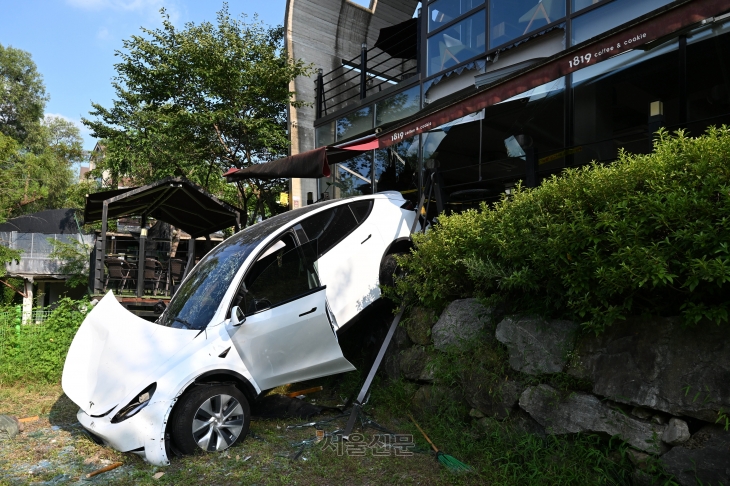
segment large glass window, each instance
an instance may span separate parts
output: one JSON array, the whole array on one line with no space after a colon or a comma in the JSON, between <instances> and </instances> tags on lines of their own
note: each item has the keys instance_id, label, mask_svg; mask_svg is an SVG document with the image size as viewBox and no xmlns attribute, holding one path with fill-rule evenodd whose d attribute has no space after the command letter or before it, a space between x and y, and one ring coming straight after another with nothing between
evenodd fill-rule
<instances>
[{"instance_id":1,"label":"large glass window","mask_svg":"<svg viewBox=\"0 0 730 486\"><path fill-rule=\"evenodd\" d=\"M455 19L480 5L484 4L485 0L438 0L429 4L428 11L428 31L430 32L447 23Z\"/></svg>"},{"instance_id":2,"label":"large glass window","mask_svg":"<svg viewBox=\"0 0 730 486\"><path fill-rule=\"evenodd\" d=\"M730 62L730 22L723 25L715 25L689 37L687 43L687 126L691 135L698 136L709 125L715 125L730 124Z\"/></svg>"},{"instance_id":3,"label":"large glass window","mask_svg":"<svg viewBox=\"0 0 730 486\"><path fill-rule=\"evenodd\" d=\"M574 12L581 10L597 3L602 0L572 0L571 3L571 11Z\"/></svg>"},{"instance_id":4,"label":"large glass window","mask_svg":"<svg viewBox=\"0 0 730 486\"><path fill-rule=\"evenodd\" d=\"M418 136L391 146L387 149L380 149L375 152L375 175L377 192L392 190L399 191L408 199L416 200L418 195L418 176L417 172L418 160Z\"/></svg>"},{"instance_id":5,"label":"large glass window","mask_svg":"<svg viewBox=\"0 0 730 486\"><path fill-rule=\"evenodd\" d=\"M428 61L427 74L431 75L467 60L485 52L485 10L481 11L428 38Z\"/></svg>"},{"instance_id":6,"label":"large glass window","mask_svg":"<svg viewBox=\"0 0 730 486\"><path fill-rule=\"evenodd\" d=\"M335 125L333 121L327 124L316 128L316 146L318 147L330 145L335 142Z\"/></svg>"},{"instance_id":7,"label":"large glass window","mask_svg":"<svg viewBox=\"0 0 730 486\"><path fill-rule=\"evenodd\" d=\"M404 118L417 112L420 108L420 88L417 84L416 86L387 98L376 103L376 117L375 126L377 126Z\"/></svg>"},{"instance_id":8,"label":"large glass window","mask_svg":"<svg viewBox=\"0 0 730 486\"><path fill-rule=\"evenodd\" d=\"M333 167L333 181L325 183L328 185L328 193L330 198L339 198L369 194L373 193L371 174L372 152L365 152L345 162L337 164Z\"/></svg>"},{"instance_id":9,"label":"large glass window","mask_svg":"<svg viewBox=\"0 0 730 486\"><path fill-rule=\"evenodd\" d=\"M672 2L674 0L616 0L601 7L590 11L572 20L572 46L616 27L624 23L643 15Z\"/></svg>"},{"instance_id":10,"label":"large glass window","mask_svg":"<svg viewBox=\"0 0 730 486\"><path fill-rule=\"evenodd\" d=\"M678 44L676 40L649 51L631 51L573 73L574 99L574 144L581 150L574 155L575 163L580 164L595 161L614 161L621 148L633 153L649 153L652 147L649 125L650 103L659 101L663 103L664 125L675 126L679 123L680 105L678 71L679 67Z\"/></svg>"},{"instance_id":11,"label":"large glass window","mask_svg":"<svg viewBox=\"0 0 730 486\"><path fill-rule=\"evenodd\" d=\"M341 118L336 121L336 140L339 141L347 139L363 133L373 128L372 106L368 106L360 109Z\"/></svg>"},{"instance_id":12,"label":"large glass window","mask_svg":"<svg viewBox=\"0 0 730 486\"><path fill-rule=\"evenodd\" d=\"M490 1L490 48L496 47L560 19L565 17L565 0L511 0L509 1Z\"/></svg>"}]
</instances>

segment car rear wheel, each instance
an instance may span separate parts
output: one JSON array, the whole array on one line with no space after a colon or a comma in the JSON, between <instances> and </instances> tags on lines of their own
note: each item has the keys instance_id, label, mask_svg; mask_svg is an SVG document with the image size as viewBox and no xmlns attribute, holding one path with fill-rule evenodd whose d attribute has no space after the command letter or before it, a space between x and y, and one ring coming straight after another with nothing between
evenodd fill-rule
<instances>
[{"instance_id":1,"label":"car rear wheel","mask_svg":"<svg viewBox=\"0 0 730 486\"><path fill-rule=\"evenodd\" d=\"M396 256L402 256L406 253L393 253L385 256L381 263L379 273L379 281L381 286L393 287L395 283L394 275L401 276L403 272L401 268L397 266Z\"/></svg>"},{"instance_id":2,"label":"car rear wheel","mask_svg":"<svg viewBox=\"0 0 730 486\"><path fill-rule=\"evenodd\" d=\"M213 452L225 450L244 438L248 432L250 423L250 410L248 402L242 392L235 387L230 385L200 386L190 393L183 396L174 414L171 432L173 442L178 450L184 454L191 454L199 450Z\"/></svg>"}]
</instances>

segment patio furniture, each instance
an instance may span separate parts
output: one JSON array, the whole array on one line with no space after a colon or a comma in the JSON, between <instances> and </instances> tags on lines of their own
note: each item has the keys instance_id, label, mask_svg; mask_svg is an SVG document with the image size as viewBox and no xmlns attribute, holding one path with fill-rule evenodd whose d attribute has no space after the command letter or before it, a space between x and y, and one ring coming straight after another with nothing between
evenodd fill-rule
<instances>
[{"instance_id":1,"label":"patio furniture","mask_svg":"<svg viewBox=\"0 0 730 486\"><path fill-rule=\"evenodd\" d=\"M184 260L175 258L170 259L168 264L169 268L168 272L170 285L173 288L181 283L183 277L185 272L186 263Z\"/></svg>"},{"instance_id":2,"label":"patio furniture","mask_svg":"<svg viewBox=\"0 0 730 486\"><path fill-rule=\"evenodd\" d=\"M133 268L128 262L115 258L108 258L104 261L107 268L107 274L104 285L104 292L106 292L108 285L110 281L117 282L116 288L118 292L122 292L128 281L131 286L135 282Z\"/></svg>"},{"instance_id":3,"label":"patio furniture","mask_svg":"<svg viewBox=\"0 0 730 486\"><path fill-rule=\"evenodd\" d=\"M149 283L152 288L153 295L156 295L159 288L159 284L165 273L163 265L158 260L150 258L145 258L144 275L144 280L145 288Z\"/></svg>"}]
</instances>

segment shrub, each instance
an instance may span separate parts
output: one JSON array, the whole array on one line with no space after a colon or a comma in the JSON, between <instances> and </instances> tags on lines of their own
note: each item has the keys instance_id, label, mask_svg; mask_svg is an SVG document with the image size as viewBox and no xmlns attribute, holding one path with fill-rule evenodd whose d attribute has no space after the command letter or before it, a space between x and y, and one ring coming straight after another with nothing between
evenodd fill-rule
<instances>
[{"instance_id":1,"label":"shrub","mask_svg":"<svg viewBox=\"0 0 730 486\"><path fill-rule=\"evenodd\" d=\"M74 337L90 308L88 301L77 301L64 297L43 324L28 324L20 326L18 332L13 325L11 329L5 329L5 340L0 348L0 381L6 383L25 382L55 383L60 381L67 352Z\"/></svg>"},{"instance_id":2,"label":"shrub","mask_svg":"<svg viewBox=\"0 0 730 486\"><path fill-rule=\"evenodd\" d=\"M399 260L407 274L396 283L397 293L413 292L424 305L438 309L454 298L477 295L509 312L532 313L579 320L586 328L598 332L611 323L630 314L683 315L689 324L707 318L719 324L728 320L730 260L730 128L710 128L702 137L690 138L681 131L672 136L663 131L658 134L652 155L631 155L621 151L617 161L609 165L593 165L566 170L534 189L518 188L515 194L490 207L482 205L481 210L439 217L439 224L427 234L415 236L416 251Z\"/></svg>"}]
</instances>

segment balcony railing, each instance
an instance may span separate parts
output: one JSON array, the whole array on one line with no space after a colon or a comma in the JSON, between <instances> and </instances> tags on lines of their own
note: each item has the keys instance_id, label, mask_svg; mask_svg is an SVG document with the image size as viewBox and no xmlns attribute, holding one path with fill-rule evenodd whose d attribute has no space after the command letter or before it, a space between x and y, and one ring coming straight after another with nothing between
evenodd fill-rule
<instances>
[{"instance_id":1,"label":"balcony railing","mask_svg":"<svg viewBox=\"0 0 730 486\"><path fill-rule=\"evenodd\" d=\"M419 73L418 30L405 29L401 31L397 31L385 38L379 38L375 46L368 49L366 44L362 44L360 55L349 60L341 59L342 65L325 74L320 67L315 83L316 117L320 118L328 115L393 85L397 84ZM412 45L416 45L415 59L395 57L385 51L397 53Z\"/></svg>"}]
</instances>

